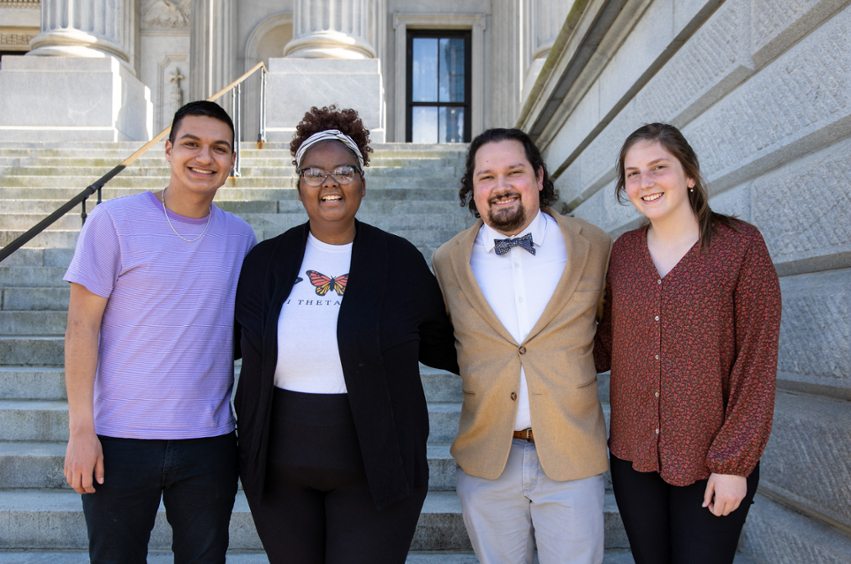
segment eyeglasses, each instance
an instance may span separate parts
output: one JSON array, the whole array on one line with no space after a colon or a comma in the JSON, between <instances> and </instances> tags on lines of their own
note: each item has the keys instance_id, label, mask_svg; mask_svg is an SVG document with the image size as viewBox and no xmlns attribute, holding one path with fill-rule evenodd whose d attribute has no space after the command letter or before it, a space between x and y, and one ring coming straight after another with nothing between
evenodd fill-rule
<instances>
[{"instance_id":1,"label":"eyeglasses","mask_svg":"<svg viewBox=\"0 0 851 564\"><path fill-rule=\"evenodd\" d=\"M317 187L322 185L328 176L332 176L334 180L339 184L344 185L350 184L354 179L356 173L361 175L361 171L356 167L352 165L344 165L334 169L333 171L327 172L319 168L309 168L301 169L299 172L309 186Z\"/></svg>"}]
</instances>

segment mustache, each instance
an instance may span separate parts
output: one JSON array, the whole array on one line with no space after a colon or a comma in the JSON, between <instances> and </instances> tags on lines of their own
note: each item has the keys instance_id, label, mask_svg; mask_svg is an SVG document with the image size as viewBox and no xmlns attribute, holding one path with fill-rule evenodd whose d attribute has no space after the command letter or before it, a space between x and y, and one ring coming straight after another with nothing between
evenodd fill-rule
<instances>
[{"instance_id":1,"label":"mustache","mask_svg":"<svg viewBox=\"0 0 851 564\"><path fill-rule=\"evenodd\" d=\"M494 204L498 200L507 197L515 197L520 198L520 194L518 192L511 190L491 197L487 200L489 204Z\"/></svg>"}]
</instances>

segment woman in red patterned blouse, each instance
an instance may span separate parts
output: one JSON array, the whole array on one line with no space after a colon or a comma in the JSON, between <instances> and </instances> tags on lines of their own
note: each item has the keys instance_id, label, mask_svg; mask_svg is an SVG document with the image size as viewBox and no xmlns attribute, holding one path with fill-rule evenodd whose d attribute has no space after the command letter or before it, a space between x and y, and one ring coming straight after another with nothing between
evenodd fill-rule
<instances>
[{"instance_id":1,"label":"woman in red patterned blouse","mask_svg":"<svg viewBox=\"0 0 851 564\"><path fill-rule=\"evenodd\" d=\"M694 150L675 127L659 123L644 126L626 138L618 159L617 198L627 197L649 224L621 236L613 246L606 288L606 308L598 329L594 353L598 371L611 370L611 427L609 444L614 491L636 564L732 564L738 539L758 483L758 463L769 436L773 412L781 302L777 275L760 232L750 224L711 211Z\"/></svg>"}]
</instances>

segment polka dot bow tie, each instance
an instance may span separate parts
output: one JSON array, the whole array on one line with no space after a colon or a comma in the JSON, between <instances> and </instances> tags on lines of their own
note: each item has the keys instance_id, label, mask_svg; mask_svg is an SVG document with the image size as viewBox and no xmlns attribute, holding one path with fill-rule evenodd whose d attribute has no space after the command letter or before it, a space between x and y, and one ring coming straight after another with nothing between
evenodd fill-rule
<instances>
[{"instance_id":1,"label":"polka dot bow tie","mask_svg":"<svg viewBox=\"0 0 851 564\"><path fill-rule=\"evenodd\" d=\"M507 254L512 247L520 247L533 255L537 254L533 246L532 233L528 233L522 237L502 239L494 239L495 247L495 251L498 256L503 256Z\"/></svg>"}]
</instances>

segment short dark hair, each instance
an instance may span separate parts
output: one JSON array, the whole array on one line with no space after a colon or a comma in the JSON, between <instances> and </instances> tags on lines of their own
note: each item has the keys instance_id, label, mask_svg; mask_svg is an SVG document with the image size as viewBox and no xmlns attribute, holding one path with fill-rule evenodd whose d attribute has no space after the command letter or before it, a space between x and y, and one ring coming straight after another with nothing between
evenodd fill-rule
<instances>
[{"instance_id":1,"label":"short dark hair","mask_svg":"<svg viewBox=\"0 0 851 564\"><path fill-rule=\"evenodd\" d=\"M540 207L549 207L557 202L557 194L540 151L528 135L519 129L511 128L491 128L478 135L471 143L467 153L465 174L461 180L462 187L459 191L460 203L461 207L467 207L475 218L479 218L480 214L476 207L473 195L473 179L476 153L485 144L511 140L519 141L524 147L526 158L533 167L535 175L541 170L543 174L543 188L539 193Z\"/></svg>"},{"instance_id":2,"label":"short dark hair","mask_svg":"<svg viewBox=\"0 0 851 564\"><path fill-rule=\"evenodd\" d=\"M169 140L173 145L180 124L185 116L204 116L213 118L225 123L230 129L232 134L231 145L232 152L235 150L235 142L234 125L228 113L220 106L214 102L202 100L187 103L179 109L174 115L171 128L169 135Z\"/></svg>"}]
</instances>

